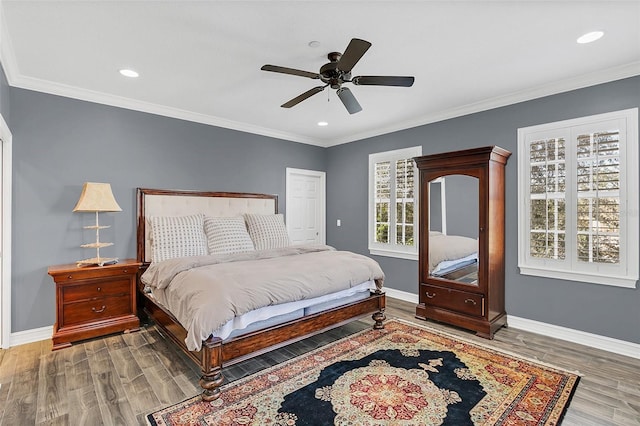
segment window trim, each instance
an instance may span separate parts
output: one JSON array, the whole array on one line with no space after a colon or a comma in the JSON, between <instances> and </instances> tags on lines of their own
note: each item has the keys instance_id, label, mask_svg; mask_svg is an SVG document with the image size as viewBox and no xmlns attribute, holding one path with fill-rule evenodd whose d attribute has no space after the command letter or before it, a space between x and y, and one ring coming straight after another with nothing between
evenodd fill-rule
<instances>
[{"instance_id":1,"label":"window trim","mask_svg":"<svg viewBox=\"0 0 640 426\"><path fill-rule=\"evenodd\" d=\"M640 162L638 155L638 108L624 110L527 127L518 129L518 265L521 274L628 288L635 288L639 277L638 259L639 253L638 190L639 178L638 169ZM624 122L624 129L620 128L620 162L621 166L620 189L621 210L620 221L621 225L620 244L621 261L619 266L607 265L589 265L590 269L574 270L561 266L571 262L573 255L564 261L549 259L532 259L529 255L530 180L529 171L528 139L533 135L554 132L555 137L567 136L566 152L569 153L569 143L574 143L570 136L573 130L611 121ZM567 168L567 202L575 202L576 190L574 186L569 187L569 174L575 172L575 156L566 159L567 164L571 163L571 169ZM567 229L575 223L575 218L567 218ZM575 234L577 230L570 231Z\"/></svg>"},{"instance_id":2,"label":"window trim","mask_svg":"<svg viewBox=\"0 0 640 426\"><path fill-rule=\"evenodd\" d=\"M418 260L418 223L419 213L418 190L418 172L414 162L414 164L414 245L410 247L402 246L395 243L378 243L374 241L375 227L375 164L379 162L388 161L394 162L398 160L415 158L422 155L422 145L413 147L369 154L369 163L368 172L369 176L368 195L368 247L370 254L389 257L413 260ZM395 230L395 208L389 210L390 222L393 217L393 227Z\"/></svg>"}]
</instances>

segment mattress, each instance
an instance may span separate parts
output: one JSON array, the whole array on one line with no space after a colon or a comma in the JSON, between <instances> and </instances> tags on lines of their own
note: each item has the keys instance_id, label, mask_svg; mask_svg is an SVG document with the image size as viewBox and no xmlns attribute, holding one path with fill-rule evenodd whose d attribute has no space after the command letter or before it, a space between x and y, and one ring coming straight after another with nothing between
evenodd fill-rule
<instances>
[{"instance_id":1,"label":"mattress","mask_svg":"<svg viewBox=\"0 0 640 426\"><path fill-rule=\"evenodd\" d=\"M432 272L431 275L436 276L442 276L466 266L478 262L478 253L473 253L460 259L448 260L440 262Z\"/></svg>"},{"instance_id":2,"label":"mattress","mask_svg":"<svg viewBox=\"0 0 640 426\"><path fill-rule=\"evenodd\" d=\"M376 289L375 282L371 280L341 291L310 299L268 306L254 310L240 316L237 316L216 330L211 333L215 336L224 340L302 317L308 315L367 298L372 290ZM147 287L146 291L153 295L153 290Z\"/></svg>"}]
</instances>

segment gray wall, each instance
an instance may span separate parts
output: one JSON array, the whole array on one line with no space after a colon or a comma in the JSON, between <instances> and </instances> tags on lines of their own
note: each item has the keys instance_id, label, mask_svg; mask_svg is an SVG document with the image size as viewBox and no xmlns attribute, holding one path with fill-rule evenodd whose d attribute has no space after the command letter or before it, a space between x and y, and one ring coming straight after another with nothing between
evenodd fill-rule
<instances>
[{"instance_id":1,"label":"gray wall","mask_svg":"<svg viewBox=\"0 0 640 426\"><path fill-rule=\"evenodd\" d=\"M367 181L368 155L372 153L421 145L424 155L490 145L497 145L513 152L506 169L506 302L507 314L633 342L640 344L640 290L533 277L520 275L517 266L517 128L640 106L640 77L635 77L517 104L329 148L327 162L327 242L337 247L367 254ZM418 262L373 256L379 261L387 277L385 286L411 293L417 293ZM336 228L336 219L342 219L342 228ZM448 209L448 215L454 213L455 209Z\"/></svg>"},{"instance_id":2,"label":"gray wall","mask_svg":"<svg viewBox=\"0 0 640 426\"><path fill-rule=\"evenodd\" d=\"M0 113L3 117L6 123L9 124L10 120L9 115L9 103L10 95L9 97L10 89L3 69L0 65Z\"/></svg>"},{"instance_id":3,"label":"gray wall","mask_svg":"<svg viewBox=\"0 0 640 426\"><path fill-rule=\"evenodd\" d=\"M0 112L9 124L13 135L13 227L12 328L14 332L50 325L54 322L54 284L46 272L47 265L69 262L92 255L78 246L95 238L81 227L94 221L90 215L71 212L84 181L109 181L124 212L101 214L101 221L113 227L103 232L103 240L116 243L104 253L122 258L135 256L135 187L196 189L276 193L280 195L280 210L284 212L285 167L292 167L327 171L327 242L339 248L367 254L367 221L368 153L421 145L425 154L429 154L495 144L514 152L507 167L506 268L507 310L508 314L634 342L640 343L640 291L590 284L522 276L517 270L517 211L516 128L525 126L640 106L640 77L613 82L325 149L275 139L8 87L4 74L0 71ZM389 288L417 293L417 262L376 256L385 271ZM342 228L336 228L336 219L342 219Z\"/></svg>"},{"instance_id":4,"label":"gray wall","mask_svg":"<svg viewBox=\"0 0 640 426\"><path fill-rule=\"evenodd\" d=\"M53 280L46 273L48 265L71 262L95 255L95 251L80 249L79 244L95 241L95 233L81 229L96 220L92 214L72 212L84 181L109 182L123 212L100 214L101 223L113 226L101 233L101 240L116 243L100 253L106 256L131 257L136 256L135 227L135 188L141 187L272 193L279 195L279 211L285 212L285 168L290 167L325 171L326 150L322 148L81 101L14 88L10 88L11 130L13 134L13 173L12 328L13 332L51 325L55 320L55 297Z\"/></svg>"}]
</instances>

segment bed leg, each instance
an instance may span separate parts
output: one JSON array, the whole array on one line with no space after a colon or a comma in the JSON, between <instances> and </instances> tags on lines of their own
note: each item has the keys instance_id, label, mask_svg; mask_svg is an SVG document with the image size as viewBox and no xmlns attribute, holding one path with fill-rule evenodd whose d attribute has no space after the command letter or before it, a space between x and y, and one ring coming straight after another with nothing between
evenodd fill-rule
<instances>
[{"instance_id":1,"label":"bed leg","mask_svg":"<svg viewBox=\"0 0 640 426\"><path fill-rule=\"evenodd\" d=\"M212 337L203 342L202 353L202 376L198 382L203 389L202 398L205 401L212 401L218 399L221 394L220 387L225 379L222 373L222 341L218 338Z\"/></svg>"},{"instance_id":2,"label":"bed leg","mask_svg":"<svg viewBox=\"0 0 640 426\"><path fill-rule=\"evenodd\" d=\"M202 397L203 401L212 401L220 398L221 392L219 388L222 384L224 380L224 377L221 373L221 369L218 369L218 371L212 374L203 374L199 381L200 386L203 388Z\"/></svg>"},{"instance_id":3,"label":"bed leg","mask_svg":"<svg viewBox=\"0 0 640 426\"><path fill-rule=\"evenodd\" d=\"M376 312L372 315L372 318L375 322L373 328L374 329L378 330L379 329L384 329L384 322L386 319L386 317L384 313L384 309L383 307L380 311Z\"/></svg>"}]
</instances>

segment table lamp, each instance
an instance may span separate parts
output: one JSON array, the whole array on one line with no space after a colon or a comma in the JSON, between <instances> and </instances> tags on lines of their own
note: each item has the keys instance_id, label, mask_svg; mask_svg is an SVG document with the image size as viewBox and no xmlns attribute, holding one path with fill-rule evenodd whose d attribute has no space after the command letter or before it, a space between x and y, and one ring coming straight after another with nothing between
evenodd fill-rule
<instances>
[{"instance_id":1,"label":"table lamp","mask_svg":"<svg viewBox=\"0 0 640 426\"><path fill-rule=\"evenodd\" d=\"M96 257L88 259L77 261L77 266L102 265L115 263L119 260L116 258L105 258L100 256L100 248L111 246L113 243L100 242L99 234L101 229L109 228L109 226L103 226L99 225L99 212L120 212L122 210L116 201L113 195L110 184L106 183L100 183L86 182L83 186L80 198L72 212L95 212L96 218L96 225L84 226L85 229L96 229L96 242L81 245L82 248L96 248Z\"/></svg>"}]
</instances>

